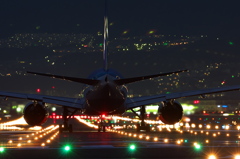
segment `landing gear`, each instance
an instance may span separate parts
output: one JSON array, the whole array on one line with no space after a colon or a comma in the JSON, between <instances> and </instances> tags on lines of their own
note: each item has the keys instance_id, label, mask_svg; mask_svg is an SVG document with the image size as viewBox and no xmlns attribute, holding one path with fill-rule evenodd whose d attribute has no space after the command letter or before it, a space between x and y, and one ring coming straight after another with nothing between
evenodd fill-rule
<instances>
[{"instance_id":1,"label":"landing gear","mask_svg":"<svg viewBox=\"0 0 240 159\"><path fill-rule=\"evenodd\" d=\"M62 133L64 131L69 131L71 134L73 131L72 124L67 125L61 124L59 124L59 132Z\"/></svg>"},{"instance_id":2,"label":"landing gear","mask_svg":"<svg viewBox=\"0 0 240 159\"><path fill-rule=\"evenodd\" d=\"M72 124L68 124L69 117L70 119L71 117L72 116L76 113L77 109L72 112L71 115L68 116L69 111L70 112L67 107L63 107L63 124L59 124L59 132L62 133L64 131L69 131L71 133L73 132L73 128Z\"/></svg>"},{"instance_id":3,"label":"landing gear","mask_svg":"<svg viewBox=\"0 0 240 159\"><path fill-rule=\"evenodd\" d=\"M144 130L147 132L150 132L150 125L149 124L143 123L141 121L141 124L137 124L137 132L141 132L139 131Z\"/></svg>"},{"instance_id":4,"label":"landing gear","mask_svg":"<svg viewBox=\"0 0 240 159\"><path fill-rule=\"evenodd\" d=\"M106 126L104 125L105 126L98 125L98 132L102 132L100 131L105 132L106 132Z\"/></svg>"},{"instance_id":5,"label":"landing gear","mask_svg":"<svg viewBox=\"0 0 240 159\"><path fill-rule=\"evenodd\" d=\"M138 125L137 123L137 132L141 132L139 131L144 130L147 132L150 132L150 125L145 123L145 120L144 122L146 111L145 106L141 106L140 111L140 115L139 115L132 109L131 109L133 113L139 117L141 121Z\"/></svg>"},{"instance_id":6,"label":"landing gear","mask_svg":"<svg viewBox=\"0 0 240 159\"><path fill-rule=\"evenodd\" d=\"M100 116L100 123L98 125L98 132L102 132L100 131L105 132L106 132L106 126L105 122L102 118L102 116Z\"/></svg>"}]
</instances>

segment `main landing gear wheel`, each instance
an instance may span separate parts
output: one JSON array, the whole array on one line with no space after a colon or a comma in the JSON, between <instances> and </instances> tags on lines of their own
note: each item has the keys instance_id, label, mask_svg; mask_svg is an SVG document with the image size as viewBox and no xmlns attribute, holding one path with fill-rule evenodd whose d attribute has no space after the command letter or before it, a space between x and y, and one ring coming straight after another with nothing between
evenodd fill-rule
<instances>
[{"instance_id":1,"label":"main landing gear wheel","mask_svg":"<svg viewBox=\"0 0 240 159\"><path fill-rule=\"evenodd\" d=\"M146 111L145 106L141 106L140 109L140 115L138 115L132 108L131 111L140 118L141 122L135 126L137 126L137 132L141 132L139 131L144 130L147 132L150 132L151 128L150 130L150 125L145 123L145 120L144 122Z\"/></svg>"},{"instance_id":2,"label":"main landing gear wheel","mask_svg":"<svg viewBox=\"0 0 240 159\"><path fill-rule=\"evenodd\" d=\"M67 131L71 133L73 132L73 128L72 124L68 124L69 117L70 119L71 117L72 116L76 113L77 109L72 112L71 115L68 116L69 111L70 112L67 108L68 107L63 107L63 124L59 124L59 133L62 133L63 131Z\"/></svg>"},{"instance_id":3,"label":"main landing gear wheel","mask_svg":"<svg viewBox=\"0 0 240 159\"><path fill-rule=\"evenodd\" d=\"M106 124L104 120L103 121L102 116L100 116L100 123L98 125L98 132L102 132L100 131L105 132L106 132Z\"/></svg>"},{"instance_id":4,"label":"main landing gear wheel","mask_svg":"<svg viewBox=\"0 0 240 159\"><path fill-rule=\"evenodd\" d=\"M73 129L72 124L70 124L67 126L66 126L63 124L59 124L59 133L62 133L63 131L67 131L71 133L73 132Z\"/></svg>"},{"instance_id":5,"label":"main landing gear wheel","mask_svg":"<svg viewBox=\"0 0 240 159\"><path fill-rule=\"evenodd\" d=\"M147 132L150 132L150 125L149 124L141 123L142 124L137 124L137 132L141 132L139 131L144 130Z\"/></svg>"},{"instance_id":6,"label":"main landing gear wheel","mask_svg":"<svg viewBox=\"0 0 240 159\"><path fill-rule=\"evenodd\" d=\"M102 132L100 131L105 132L106 132L106 126L104 126L98 125L98 132Z\"/></svg>"}]
</instances>

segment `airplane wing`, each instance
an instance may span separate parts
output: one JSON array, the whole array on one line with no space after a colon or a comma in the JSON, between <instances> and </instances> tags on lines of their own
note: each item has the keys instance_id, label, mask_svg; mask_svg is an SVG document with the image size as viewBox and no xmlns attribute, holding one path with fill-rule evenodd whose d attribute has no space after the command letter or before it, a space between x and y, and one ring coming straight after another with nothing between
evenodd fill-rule
<instances>
[{"instance_id":1,"label":"airplane wing","mask_svg":"<svg viewBox=\"0 0 240 159\"><path fill-rule=\"evenodd\" d=\"M171 75L172 74L176 74L184 72L188 72L190 70L180 70L178 71L170 72L157 74L153 75L144 76L129 78L118 79L114 80L115 83L119 85L123 85L135 82L144 80L158 77L163 76Z\"/></svg>"},{"instance_id":2,"label":"airplane wing","mask_svg":"<svg viewBox=\"0 0 240 159\"><path fill-rule=\"evenodd\" d=\"M163 94L151 96L138 97L130 98L127 99L125 105L126 105L126 109L130 109L144 105L147 105L162 102L160 101L165 101L173 99L181 98L186 97L196 96L200 95L203 96L206 94L210 94L223 92L240 90L240 85L236 85L234 86L230 86L215 88L199 90L182 92L166 94Z\"/></svg>"},{"instance_id":3,"label":"airplane wing","mask_svg":"<svg viewBox=\"0 0 240 159\"><path fill-rule=\"evenodd\" d=\"M32 94L18 93L8 92L0 91L0 97L3 97L3 99L12 98L20 99L24 99L33 100L46 103L59 105L62 106L66 106L72 108L82 109L83 107L84 99L80 98L70 98L66 97L48 96L44 95Z\"/></svg>"},{"instance_id":4,"label":"airplane wing","mask_svg":"<svg viewBox=\"0 0 240 159\"><path fill-rule=\"evenodd\" d=\"M89 85L95 85L100 82L98 81L100 80L96 80L83 78L70 77L58 75L48 74L43 73L39 73L35 72L27 71L27 73L37 75L49 77L54 78L56 78L60 79L74 82L81 83Z\"/></svg>"}]
</instances>

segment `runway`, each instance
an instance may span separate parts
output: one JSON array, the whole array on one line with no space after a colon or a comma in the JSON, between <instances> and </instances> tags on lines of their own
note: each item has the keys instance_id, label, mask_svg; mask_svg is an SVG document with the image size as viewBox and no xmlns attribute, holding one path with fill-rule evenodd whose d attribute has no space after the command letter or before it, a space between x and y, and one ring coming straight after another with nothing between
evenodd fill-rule
<instances>
[{"instance_id":1,"label":"runway","mask_svg":"<svg viewBox=\"0 0 240 159\"><path fill-rule=\"evenodd\" d=\"M1 129L0 134L0 158L171 158L198 159L209 158L210 155L214 155L217 158L230 158L235 159L236 155L240 154L239 148L240 144L240 133L237 126L226 129L217 128L216 126L210 128L206 125L200 129L198 125L187 127L181 127L180 129L168 128L164 128L160 131L153 130L151 133L142 132L136 133L135 128L117 130L113 129L108 129L107 132L97 132L93 125L86 125L80 122L76 119L72 119L71 123L74 125L74 132L72 133L64 132L60 134L58 132L58 124L53 124L51 119L44 125L43 129L35 128L37 130L22 126L18 129L6 129L7 127ZM87 123L91 122L89 119Z\"/></svg>"}]
</instances>

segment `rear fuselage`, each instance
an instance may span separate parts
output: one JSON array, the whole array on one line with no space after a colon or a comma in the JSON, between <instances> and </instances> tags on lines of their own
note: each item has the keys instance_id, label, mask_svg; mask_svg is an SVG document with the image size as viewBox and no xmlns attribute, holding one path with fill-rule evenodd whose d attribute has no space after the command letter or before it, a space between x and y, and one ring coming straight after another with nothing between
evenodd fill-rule
<instances>
[{"instance_id":1,"label":"rear fuselage","mask_svg":"<svg viewBox=\"0 0 240 159\"><path fill-rule=\"evenodd\" d=\"M84 92L85 102L85 108L86 108L84 113L90 115L100 115L104 114L106 115L117 114L121 114L125 112L125 109L124 104L127 97L127 89L125 86L121 85L117 85L113 80L118 79L120 78L119 74L111 70L112 71L101 71L96 73L96 74L91 78L96 79L101 81L96 85L88 87Z\"/></svg>"}]
</instances>

